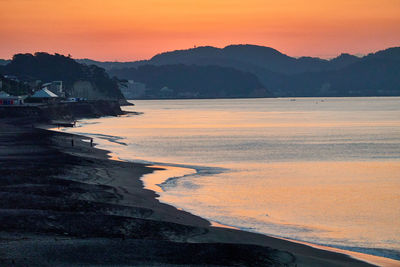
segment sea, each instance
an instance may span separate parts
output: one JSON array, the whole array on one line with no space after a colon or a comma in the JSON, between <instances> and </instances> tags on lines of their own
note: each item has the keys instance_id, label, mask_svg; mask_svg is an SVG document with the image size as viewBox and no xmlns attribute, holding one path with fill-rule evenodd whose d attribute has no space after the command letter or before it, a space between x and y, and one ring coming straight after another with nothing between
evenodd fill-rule
<instances>
[{"instance_id":1,"label":"sea","mask_svg":"<svg viewBox=\"0 0 400 267\"><path fill-rule=\"evenodd\" d=\"M254 232L400 260L400 97L369 97L365 98L285 98L239 99L165 100L134 100L135 106L127 106L122 109L142 113L79 121L76 128L64 129L69 132L92 136L99 147L111 151L113 156L122 160L148 163L166 169L142 177L146 188L156 191L161 201L200 216L218 224Z\"/></svg>"}]
</instances>

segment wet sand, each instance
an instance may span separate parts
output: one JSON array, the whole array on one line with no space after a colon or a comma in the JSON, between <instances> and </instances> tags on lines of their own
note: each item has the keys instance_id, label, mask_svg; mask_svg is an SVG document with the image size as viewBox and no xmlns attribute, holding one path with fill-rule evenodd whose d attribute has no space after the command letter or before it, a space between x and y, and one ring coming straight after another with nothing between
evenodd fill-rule
<instances>
[{"instance_id":1,"label":"wet sand","mask_svg":"<svg viewBox=\"0 0 400 267\"><path fill-rule=\"evenodd\" d=\"M6 121L2 120L0 127L0 265L13 266L129 265L142 266L205 266L349 266L371 266L346 255L335 253L284 240L228 228L212 227L208 221L165 204L160 203L155 192L144 189L140 178L145 174L153 172L156 168L140 164L110 160L106 151L91 147L87 137L54 132L22 125L17 127L19 121Z\"/></svg>"}]
</instances>

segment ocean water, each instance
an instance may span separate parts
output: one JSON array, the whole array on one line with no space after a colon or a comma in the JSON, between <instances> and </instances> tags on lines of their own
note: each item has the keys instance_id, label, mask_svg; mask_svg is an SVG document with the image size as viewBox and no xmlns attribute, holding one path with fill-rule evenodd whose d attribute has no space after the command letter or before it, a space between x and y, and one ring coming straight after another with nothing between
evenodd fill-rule
<instances>
[{"instance_id":1,"label":"ocean water","mask_svg":"<svg viewBox=\"0 0 400 267\"><path fill-rule=\"evenodd\" d=\"M67 131L91 135L101 147L110 150L118 157L125 160L149 162L167 167L167 171L159 171L143 178L145 186L160 193L160 200L216 222L246 230L282 237L388 257L400 260L400 98L286 98L276 99L174 100L134 101L136 106L124 108L128 110L142 112L139 116L130 115L117 118L106 118L85 120L78 123L79 127Z\"/></svg>"}]
</instances>

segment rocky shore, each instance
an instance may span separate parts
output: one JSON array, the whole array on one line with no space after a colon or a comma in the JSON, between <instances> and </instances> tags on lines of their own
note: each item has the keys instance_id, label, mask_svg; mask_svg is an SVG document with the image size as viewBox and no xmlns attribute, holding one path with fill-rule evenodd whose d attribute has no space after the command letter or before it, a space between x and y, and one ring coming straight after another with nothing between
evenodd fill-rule
<instances>
[{"instance_id":1,"label":"rocky shore","mask_svg":"<svg viewBox=\"0 0 400 267\"><path fill-rule=\"evenodd\" d=\"M77 265L102 266L106 265L151 266L327 266L367 266L369 265L344 255L316 249L307 246L265 236L226 228L211 227L209 222L201 218L159 202L154 192L144 189L140 177L155 170L154 168L141 164L128 163L109 159L106 151L91 147L86 137L67 134L34 128L30 125L24 126L17 120L0 120L0 266L73 266Z\"/></svg>"}]
</instances>

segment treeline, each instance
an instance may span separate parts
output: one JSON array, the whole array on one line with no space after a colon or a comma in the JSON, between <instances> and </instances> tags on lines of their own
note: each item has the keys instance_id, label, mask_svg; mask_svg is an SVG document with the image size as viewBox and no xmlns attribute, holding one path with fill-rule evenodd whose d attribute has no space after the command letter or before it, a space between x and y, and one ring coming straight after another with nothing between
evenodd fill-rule
<instances>
[{"instance_id":1,"label":"treeline","mask_svg":"<svg viewBox=\"0 0 400 267\"><path fill-rule=\"evenodd\" d=\"M33 81L39 80L43 82L49 82L58 80L62 81L67 92L71 90L74 83L81 80L91 82L94 87L105 95L116 98L123 98L118 86L118 80L110 78L110 77L104 69L94 65L90 65L80 64L70 57L58 54L53 55L42 52L38 52L34 54L16 54L9 63L3 66L0 66L0 74L5 75L16 76L21 83L28 84L32 84Z\"/></svg>"},{"instance_id":2,"label":"treeline","mask_svg":"<svg viewBox=\"0 0 400 267\"><path fill-rule=\"evenodd\" d=\"M19 96L22 95L27 95L32 93L33 89L28 84L3 77L5 76L0 75L1 87L0 91L3 91L11 95Z\"/></svg>"}]
</instances>

